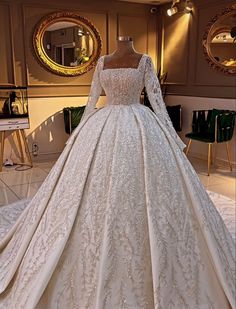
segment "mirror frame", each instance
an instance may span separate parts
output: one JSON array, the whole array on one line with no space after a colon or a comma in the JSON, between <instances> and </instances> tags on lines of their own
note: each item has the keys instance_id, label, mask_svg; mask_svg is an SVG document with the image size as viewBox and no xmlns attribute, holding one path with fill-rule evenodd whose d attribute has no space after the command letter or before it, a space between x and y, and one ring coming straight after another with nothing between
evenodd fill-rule
<instances>
[{"instance_id":1,"label":"mirror frame","mask_svg":"<svg viewBox=\"0 0 236 309\"><path fill-rule=\"evenodd\" d=\"M218 20L225 16L226 17L232 13L232 12L236 12L236 4L232 4L231 6L223 9L222 12L216 15L211 19L207 25L202 41L203 51L205 58L208 63L212 68L224 73L236 75L236 67L231 66L227 67L223 65L216 61L212 54L210 49L210 45L212 37L211 32L214 25Z\"/></svg>"},{"instance_id":2,"label":"mirror frame","mask_svg":"<svg viewBox=\"0 0 236 309\"><path fill-rule=\"evenodd\" d=\"M39 21L34 30L33 37L33 47L38 60L40 64L51 72L63 76L75 76L83 74L87 72L96 66L97 61L100 56L102 47L102 43L100 35L98 31L95 27L90 21L76 13L67 11L63 11L61 12L55 12L44 17ZM90 60L83 64L78 66L72 67L64 66L57 63L50 58L47 54L43 46L43 36L46 30L46 28L55 23L56 22L64 21L73 22L76 24L81 25L88 29L91 34L94 44L94 51L92 56Z\"/></svg>"}]
</instances>

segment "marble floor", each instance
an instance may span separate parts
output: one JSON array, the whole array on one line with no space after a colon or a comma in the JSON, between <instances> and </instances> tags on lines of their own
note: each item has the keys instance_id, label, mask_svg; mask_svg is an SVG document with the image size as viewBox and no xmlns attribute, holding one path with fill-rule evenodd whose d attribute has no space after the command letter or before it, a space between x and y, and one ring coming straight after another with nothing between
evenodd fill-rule
<instances>
[{"instance_id":1,"label":"marble floor","mask_svg":"<svg viewBox=\"0 0 236 309\"><path fill-rule=\"evenodd\" d=\"M0 206L8 204L24 198L31 197L35 194L42 183L48 174L55 162L56 161L50 161L46 162L40 162L34 163L34 167L24 171L15 171L16 166L10 167L4 167L2 172L0 174ZM209 178L206 173L207 167L206 161L194 158L190 158L190 160L197 172L197 173L207 190L227 196L231 199L236 200L236 170L230 172L228 166L220 167L212 167L212 171Z\"/></svg>"}]
</instances>

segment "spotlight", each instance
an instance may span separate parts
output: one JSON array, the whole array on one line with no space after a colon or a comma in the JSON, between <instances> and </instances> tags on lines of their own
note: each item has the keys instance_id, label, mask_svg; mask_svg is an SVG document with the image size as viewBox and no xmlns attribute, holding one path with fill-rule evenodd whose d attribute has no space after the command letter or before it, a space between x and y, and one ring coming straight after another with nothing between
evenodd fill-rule
<instances>
[{"instance_id":1,"label":"spotlight","mask_svg":"<svg viewBox=\"0 0 236 309\"><path fill-rule=\"evenodd\" d=\"M79 36L83 36L84 34L83 30L82 29L78 29L78 31L77 35Z\"/></svg>"},{"instance_id":2,"label":"spotlight","mask_svg":"<svg viewBox=\"0 0 236 309\"><path fill-rule=\"evenodd\" d=\"M173 0L172 3L172 4L171 8L167 10L167 14L168 16L172 16L178 12L178 7L177 9L176 3L178 3L181 1L179 0Z\"/></svg>"},{"instance_id":3,"label":"spotlight","mask_svg":"<svg viewBox=\"0 0 236 309\"><path fill-rule=\"evenodd\" d=\"M187 0L185 4L185 13L191 13L193 9L193 3L192 2Z\"/></svg>"},{"instance_id":4,"label":"spotlight","mask_svg":"<svg viewBox=\"0 0 236 309\"><path fill-rule=\"evenodd\" d=\"M171 7L171 8L167 10L167 14L168 16L172 16L178 12L178 8L175 6Z\"/></svg>"}]
</instances>

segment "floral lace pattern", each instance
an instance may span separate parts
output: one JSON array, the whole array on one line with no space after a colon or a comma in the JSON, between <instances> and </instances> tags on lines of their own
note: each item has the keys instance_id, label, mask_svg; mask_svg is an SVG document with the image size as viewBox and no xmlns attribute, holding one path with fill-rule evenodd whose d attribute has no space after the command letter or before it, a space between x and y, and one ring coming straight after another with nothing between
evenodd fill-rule
<instances>
[{"instance_id":1,"label":"floral lace pattern","mask_svg":"<svg viewBox=\"0 0 236 309\"><path fill-rule=\"evenodd\" d=\"M0 309L62 309L66 308L89 309L183 309L213 309L235 308L235 254L234 243L224 223L182 150L184 146L171 125L161 96L160 87L149 56L143 55L137 68L109 69L103 70L103 56L99 61L95 72L88 103L83 119L71 136L63 152L37 193L29 203L16 222L0 243ZM155 113L139 103L139 98L144 85ZM103 88L109 101L106 107L95 110L95 105Z\"/></svg>"}]
</instances>

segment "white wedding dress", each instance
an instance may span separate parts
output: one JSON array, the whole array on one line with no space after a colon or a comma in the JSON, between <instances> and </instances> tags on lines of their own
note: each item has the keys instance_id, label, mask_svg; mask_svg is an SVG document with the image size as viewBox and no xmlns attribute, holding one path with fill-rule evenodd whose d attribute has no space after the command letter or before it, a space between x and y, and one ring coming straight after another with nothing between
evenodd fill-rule
<instances>
[{"instance_id":1,"label":"white wedding dress","mask_svg":"<svg viewBox=\"0 0 236 309\"><path fill-rule=\"evenodd\" d=\"M214 309L235 308L235 252L234 243L224 223L183 152L184 145L175 132L167 115L160 88L150 57L143 55L137 68L127 68L105 69L103 66L104 56L99 59L93 79L89 101L82 120L69 139L63 152L37 193L1 241L0 268L0 309L7 309L172 309ZM147 107L140 104L140 93L145 85L155 114ZM93 109L103 88L107 96L107 106L100 109Z\"/></svg>"}]
</instances>

